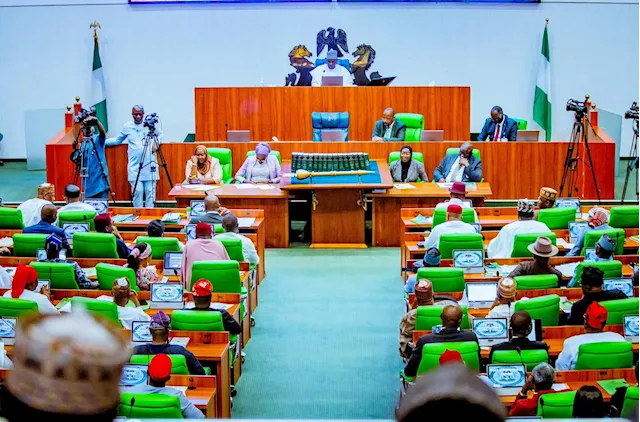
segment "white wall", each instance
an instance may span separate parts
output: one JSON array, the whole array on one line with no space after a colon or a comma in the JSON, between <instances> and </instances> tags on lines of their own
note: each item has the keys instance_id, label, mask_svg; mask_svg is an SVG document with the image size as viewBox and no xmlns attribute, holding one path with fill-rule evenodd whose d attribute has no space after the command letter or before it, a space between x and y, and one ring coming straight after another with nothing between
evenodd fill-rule
<instances>
[{"instance_id":1,"label":"white wall","mask_svg":"<svg viewBox=\"0 0 640 422\"><path fill-rule=\"evenodd\" d=\"M351 52L360 43L372 44L378 54L371 70L398 76L393 85L425 85L433 81L438 85L471 86L471 129L478 132L492 105L500 104L508 115L532 120L532 103L544 18L550 18L554 139L568 138L573 117L563 109L567 99L591 94L593 101L610 111L622 114L638 96L639 84L638 4L582 3L502 4L372 4L310 4L174 5L128 6L125 0L106 0L100 5L79 5L80 0L67 0L64 6L12 7L23 2L0 0L0 130L6 137L0 145L0 157L13 158L26 157L23 114L28 110L54 108L72 103L76 94L89 103L92 43L89 23L97 19L101 24L102 59L106 76L111 132L116 131L129 117L131 105L139 103L161 115L167 140L181 141L186 133L194 131L193 87L207 86L257 86L263 78L265 85L283 85L285 75L292 71L287 56L292 46L303 43L315 54L316 31L331 26L347 30ZM622 151L628 151L629 131L624 130ZM33 0L38 4L51 4L55 1Z\"/></svg>"}]
</instances>

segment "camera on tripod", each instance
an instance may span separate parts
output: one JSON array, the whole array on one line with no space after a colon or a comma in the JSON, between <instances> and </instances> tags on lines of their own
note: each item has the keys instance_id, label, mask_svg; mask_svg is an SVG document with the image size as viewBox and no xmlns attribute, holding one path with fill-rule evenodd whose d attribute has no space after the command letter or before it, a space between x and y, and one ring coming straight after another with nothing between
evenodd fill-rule
<instances>
[{"instance_id":1,"label":"camera on tripod","mask_svg":"<svg viewBox=\"0 0 640 422\"><path fill-rule=\"evenodd\" d=\"M158 122L158 117L157 113L153 113L151 114L146 116L144 120L144 126L149 128L152 132L155 128L155 126Z\"/></svg>"},{"instance_id":2,"label":"camera on tripod","mask_svg":"<svg viewBox=\"0 0 640 422\"><path fill-rule=\"evenodd\" d=\"M75 122L80 124L84 126L85 125L97 125L97 121L93 121L87 122L86 120L90 117L96 117L96 111L95 107L92 107L88 110L83 108L80 111L75 117Z\"/></svg>"},{"instance_id":3,"label":"camera on tripod","mask_svg":"<svg viewBox=\"0 0 640 422\"><path fill-rule=\"evenodd\" d=\"M630 108L630 109L625 112L624 117L626 119L633 119L638 120L639 116L639 111L638 104L637 102L633 102Z\"/></svg>"},{"instance_id":4,"label":"camera on tripod","mask_svg":"<svg viewBox=\"0 0 640 422\"><path fill-rule=\"evenodd\" d=\"M578 101L573 99L569 99L566 105L566 111L571 111L575 112L577 116L581 117L587 112L588 108L587 104L589 97L587 94L584 101Z\"/></svg>"}]
</instances>

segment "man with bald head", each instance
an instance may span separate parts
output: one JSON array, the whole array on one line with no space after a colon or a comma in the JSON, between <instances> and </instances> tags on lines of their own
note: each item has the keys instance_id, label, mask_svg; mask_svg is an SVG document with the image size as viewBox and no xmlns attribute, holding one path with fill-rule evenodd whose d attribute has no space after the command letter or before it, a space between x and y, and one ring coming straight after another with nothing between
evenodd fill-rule
<instances>
[{"instance_id":1,"label":"man with bald head","mask_svg":"<svg viewBox=\"0 0 640 422\"><path fill-rule=\"evenodd\" d=\"M401 142L405 140L406 128L405 124L395 118L395 111L391 108L386 108L383 113L382 119L376 122L372 137L372 141L396 141Z\"/></svg>"},{"instance_id":2,"label":"man with bald head","mask_svg":"<svg viewBox=\"0 0 640 422\"><path fill-rule=\"evenodd\" d=\"M206 223L210 225L218 224L222 224L222 214L220 210L220 205L219 198L215 195L207 195L204 201L205 211L204 215L191 216L190 224L196 224L200 222Z\"/></svg>"},{"instance_id":3,"label":"man with bald head","mask_svg":"<svg viewBox=\"0 0 640 422\"><path fill-rule=\"evenodd\" d=\"M478 137L479 142L489 141L494 142L516 141L518 128L518 123L504 114L502 108L499 106L495 106L491 109L490 118L487 118Z\"/></svg>"},{"instance_id":4,"label":"man with bald head","mask_svg":"<svg viewBox=\"0 0 640 422\"><path fill-rule=\"evenodd\" d=\"M548 350L549 347L546 343L537 341L531 341L528 337L533 329L531 315L526 311L518 311L511 316L510 323L510 334L511 338L509 342L505 342L498 344L492 346L489 357L489 362L491 362L493 353L500 350Z\"/></svg>"},{"instance_id":5,"label":"man with bald head","mask_svg":"<svg viewBox=\"0 0 640 422\"><path fill-rule=\"evenodd\" d=\"M466 142L461 145L458 153L446 155L434 171L434 180L439 183L468 182L480 182L482 179L482 161L473 154L473 147L470 142Z\"/></svg>"},{"instance_id":6,"label":"man with bald head","mask_svg":"<svg viewBox=\"0 0 640 422\"><path fill-rule=\"evenodd\" d=\"M460 327L462 323L463 313L462 308L457 305L449 305L444 307L441 314L442 328L440 332L436 334L431 333L420 337L411 354L408 362L404 370L405 375L411 377L416 375L422 356L422 349L425 344L448 342L453 342L478 341L476 334L471 331L461 331Z\"/></svg>"},{"instance_id":7,"label":"man with bald head","mask_svg":"<svg viewBox=\"0 0 640 422\"><path fill-rule=\"evenodd\" d=\"M245 236L241 235L239 232L238 218L233 214L229 212L222 219L222 225L225 233L214 236L217 239L237 239L241 240L243 253L245 260L249 262L252 265L256 265L261 261L257 253L255 246L251 240Z\"/></svg>"},{"instance_id":8,"label":"man with bald head","mask_svg":"<svg viewBox=\"0 0 640 422\"><path fill-rule=\"evenodd\" d=\"M61 228L54 224L57 218L57 208L52 204L46 204L42 206L40 213L41 220L36 224L24 228L23 233L28 234L55 234L62 240L62 244L66 251L68 257L71 255L71 250L64 232Z\"/></svg>"}]
</instances>

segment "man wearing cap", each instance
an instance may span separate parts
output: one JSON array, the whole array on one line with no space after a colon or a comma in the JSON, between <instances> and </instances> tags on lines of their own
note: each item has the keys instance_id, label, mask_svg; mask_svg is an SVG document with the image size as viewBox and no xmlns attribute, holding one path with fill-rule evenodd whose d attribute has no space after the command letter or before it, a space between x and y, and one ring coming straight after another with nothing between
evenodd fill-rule
<instances>
[{"instance_id":1,"label":"man wearing cap","mask_svg":"<svg viewBox=\"0 0 640 422\"><path fill-rule=\"evenodd\" d=\"M542 236L537 238L536 242L528 246L528 250L533 254L533 261L528 261L520 262L518 265L508 276L512 278L517 276L528 275L551 274L555 274L558 278L559 284L562 284L562 273L549 264L549 258L558 254L558 248L552 244L551 240L547 237Z\"/></svg>"},{"instance_id":2,"label":"man wearing cap","mask_svg":"<svg viewBox=\"0 0 640 422\"><path fill-rule=\"evenodd\" d=\"M208 223L201 222L196 225L196 239L187 242L183 251L181 270L181 279L184 283L185 289L190 290L192 285L191 280L191 276L192 266L194 262L205 261L221 261L230 259L225 247L221 242L212 238L212 228Z\"/></svg>"},{"instance_id":3,"label":"man wearing cap","mask_svg":"<svg viewBox=\"0 0 640 422\"><path fill-rule=\"evenodd\" d=\"M450 204L447 208L446 222L438 225L432 229L430 234L425 243L425 249L429 249L435 247L439 249L439 243L441 235L447 233L476 233L475 227L462 221L462 206L455 204Z\"/></svg>"},{"instance_id":4,"label":"man wearing cap","mask_svg":"<svg viewBox=\"0 0 640 422\"><path fill-rule=\"evenodd\" d=\"M254 244L248 237L244 236L239 233L239 226L238 219L233 213L227 213L222 219L222 224L224 231L224 233L216 235L214 239L237 239L241 241L244 258L252 265L256 265L261 262Z\"/></svg>"},{"instance_id":5,"label":"man wearing cap","mask_svg":"<svg viewBox=\"0 0 640 422\"><path fill-rule=\"evenodd\" d=\"M11 289L6 292L2 297L27 300L33 301L37 303L41 315L50 314L56 315L60 312L54 307L50 301L50 293L47 287L43 286L40 292L35 291L38 285L38 273L33 267L19 264L17 268L12 282Z\"/></svg>"},{"instance_id":6,"label":"man wearing cap","mask_svg":"<svg viewBox=\"0 0 640 422\"><path fill-rule=\"evenodd\" d=\"M473 155L473 147L470 142L466 142L461 145L459 154L450 154L445 156L434 171L434 180L439 183L451 183L456 181L467 182L480 182L482 179L482 161Z\"/></svg>"},{"instance_id":7,"label":"man wearing cap","mask_svg":"<svg viewBox=\"0 0 640 422\"><path fill-rule=\"evenodd\" d=\"M503 227L495 238L490 241L487 251L487 256L492 259L499 258L507 258L511 257L516 234L543 233L551 233L547 225L534 219L534 207L532 202L527 199L522 199L518 201L517 209L518 215L518 221L513 222L508 224Z\"/></svg>"},{"instance_id":8,"label":"man wearing cap","mask_svg":"<svg viewBox=\"0 0 640 422\"><path fill-rule=\"evenodd\" d=\"M509 341L493 345L489 355L489 362L492 362L493 352L504 350L515 350L519 352L523 350L548 350L549 347L546 343L537 341L531 341L528 337L533 329L531 315L526 311L519 311L514 313L510 318L510 322L509 329L511 337Z\"/></svg>"},{"instance_id":9,"label":"man wearing cap","mask_svg":"<svg viewBox=\"0 0 640 422\"><path fill-rule=\"evenodd\" d=\"M555 381L555 370L547 363L540 363L533 369L531 374L527 379L521 390L518 394L511 408L509 415L513 417L518 416L536 416L540 396L544 394L561 392L552 388ZM530 390L534 390L534 394L530 399L528 396ZM569 390L561 390L562 391L571 391Z\"/></svg>"},{"instance_id":10,"label":"man wearing cap","mask_svg":"<svg viewBox=\"0 0 640 422\"><path fill-rule=\"evenodd\" d=\"M185 303L185 309L197 311L213 311L221 313L223 325L224 329L232 335L236 335L241 333L242 329L240 325L226 309L212 307L211 302L212 292L213 288L211 283L207 280L201 279L194 284L192 291L194 301Z\"/></svg>"},{"instance_id":11,"label":"man wearing cap","mask_svg":"<svg viewBox=\"0 0 640 422\"><path fill-rule=\"evenodd\" d=\"M596 243L595 248L595 256L587 258L585 257L585 262L590 262L613 261L613 254L616 249L617 243L616 239L612 238L607 234L603 234L600 238ZM568 287L575 287L579 280L576 279L578 268L576 265L573 277L568 283Z\"/></svg>"},{"instance_id":12,"label":"man wearing cap","mask_svg":"<svg viewBox=\"0 0 640 422\"><path fill-rule=\"evenodd\" d=\"M145 313L140 307L140 303L137 297L137 292L131 289L128 281L125 277L114 280L112 291L113 302L117 305L118 315L120 321L125 329L131 330L133 321L150 321L150 316ZM136 307L127 306L130 300Z\"/></svg>"},{"instance_id":13,"label":"man wearing cap","mask_svg":"<svg viewBox=\"0 0 640 422\"><path fill-rule=\"evenodd\" d=\"M46 204L42 206L40 213L41 219L36 224L23 228L23 233L28 234L56 234L61 241L67 255L71 257L72 251L65 234L63 230L55 224L57 217L57 208L52 204Z\"/></svg>"},{"instance_id":14,"label":"man wearing cap","mask_svg":"<svg viewBox=\"0 0 640 422\"><path fill-rule=\"evenodd\" d=\"M80 289L95 289L99 287L98 281L91 281L79 265L75 261L59 258L60 252L63 248L63 242L57 235L53 234L45 238L45 249L47 256L47 258L41 262L60 263L65 263L72 264L74 269L74 277Z\"/></svg>"},{"instance_id":15,"label":"man wearing cap","mask_svg":"<svg viewBox=\"0 0 640 422\"><path fill-rule=\"evenodd\" d=\"M568 254L567 252L567 256L576 256L580 255L583 248L585 234L590 231L597 230L605 230L610 228L608 222L610 214L609 210L598 207L594 207L589 210L587 217L587 226L579 235L574 246Z\"/></svg>"},{"instance_id":16,"label":"man wearing cap","mask_svg":"<svg viewBox=\"0 0 640 422\"><path fill-rule=\"evenodd\" d=\"M312 86L322 86L322 76L342 76L343 86L353 86L353 79L349 69L337 64L338 60L337 52L334 50L328 50L326 58L326 63L316 67L310 72L312 77Z\"/></svg>"},{"instance_id":17,"label":"man wearing cap","mask_svg":"<svg viewBox=\"0 0 640 422\"><path fill-rule=\"evenodd\" d=\"M68 212L75 211L95 211L94 207L81 201L80 200L80 189L77 185L70 184L65 187L65 193L66 205L58 209L58 213Z\"/></svg>"},{"instance_id":18,"label":"man wearing cap","mask_svg":"<svg viewBox=\"0 0 640 422\"><path fill-rule=\"evenodd\" d=\"M548 187L542 187L539 193L538 204L539 209L543 209L554 208L558 194L558 193L555 189ZM536 217L537 219L537 212Z\"/></svg>"},{"instance_id":19,"label":"man wearing cap","mask_svg":"<svg viewBox=\"0 0 640 422\"><path fill-rule=\"evenodd\" d=\"M127 259L131 251L116 228L113 226L111 218L108 214L104 213L104 214L97 215L94 219L94 223L96 232L101 233L106 233L115 235L116 247L117 253L119 258L123 259Z\"/></svg>"},{"instance_id":20,"label":"man wearing cap","mask_svg":"<svg viewBox=\"0 0 640 422\"><path fill-rule=\"evenodd\" d=\"M608 316L608 312L606 308L594 301L587 307L583 317L585 332L587 333L567 338L564 342L563 349L556 362L556 370L571 370L575 369L578 356L579 347L584 344L604 342L626 342L625 338L620 334L613 332L604 330Z\"/></svg>"},{"instance_id":21,"label":"man wearing cap","mask_svg":"<svg viewBox=\"0 0 640 422\"><path fill-rule=\"evenodd\" d=\"M466 200L466 187L465 183L461 182L454 182L449 189L450 195L450 200L438 203L435 208L440 209L444 208L445 209L451 204L456 204L462 206L462 208L470 208L474 210L474 220L477 224L479 222L478 218L477 213L470 204L470 200Z\"/></svg>"},{"instance_id":22,"label":"man wearing cap","mask_svg":"<svg viewBox=\"0 0 640 422\"><path fill-rule=\"evenodd\" d=\"M466 365L459 351L455 350L446 349L439 357L439 362L440 366L460 363ZM494 386L490 379L485 375L478 374L478 378L485 383L485 384L493 389Z\"/></svg>"},{"instance_id":23,"label":"man wearing cap","mask_svg":"<svg viewBox=\"0 0 640 422\"><path fill-rule=\"evenodd\" d=\"M441 254L437 248L433 247L426 251L422 261L415 261L412 267L413 272L417 273L420 268L429 267L439 267L441 260ZM414 275L409 276L405 285L405 293L414 293L417 278L417 274L412 274Z\"/></svg>"},{"instance_id":24,"label":"man wearing cap","mask_svg":"<svg viewBox=\"0 0 640 422\"><path fill-rule=\"evenodd\" d=\"M583 293L583 298L574 303L567 321L567 325L580 325L584 322L583 317L588 307L594 302L623 299L627 298L625 293L617 289L604 290L604 272L598 268L594 267L584 267L581 278L581 286Z\"/></svg>"},{"instance_id":25,"label":"man wearing cap","mask_svg":"<svg viewBox=\"0 0 640 422\"><path fill-rule=\"evenodd\" d=\"M28 200L21 203L17 208L22 213L23 223L25 227L31 226L37 224L41 219L41 210L44 205L54 205L52 203L55 199L55 190L54 186L48 183L45 183L38 186L37 191L37 197Z\"/></svg>"},{"instance_id":26,"label":"man wearing cap","mask_svg":"<svg viewBox=\"0 0 640 422\"><path fill-rule=\"evenodd\" d=\"M136 386L120 388L122 393L140 393L147 394L151 393L175 396L179 398L183 417L186 419L204 419L203 413L187 398L183 392L175 388L166 386L166 384L171 377L172 363L171 359L165 354L156 354L151 361L148 368L149 379L148 384L140 384Z\"/></svg>"},{"instance_id":27,"label":"man wearing cap","mask_svg":"<svg viewBox=\"0 0 640 422\"><path fill-rule=\"evenodd\" d=\"M389 141L400 142L404 141L406 132L406 125L397 119L395 117L395 112L393 108L388 108L384 110L382 119L375 123L372 137L372 141Z\"/></svg>"},{"instance_id":28,"label":"man wearing cap","mask_svg":"<svg viewBox=\"0 0 640 422\"><path fill-rule=\"evenodd\" d=\"M400 356L408 359L413 348L413 332L415 328L417 309L420 306L428 306L434 304L433 291L433 287L431 281L427 280L421 280L419 284L415 287L415 299L411 310L408 311L402 319L400 325Z\"/></svg>"},{"instance_id":29,"label":"man wearing cap","mask_svg":"<svg viewBox=\"0 0 640 422\"><path fill-rule=\"evenodd\" d=\"M185 356L188 369L190 375L205 375L204 369L196 357L182 345L169 344L170 318L161 310L151 317L151 321L149 326L149 330L152 336L152 342L143 345L139 345L134 348L133 354L154 355L161 354L174 355L179 354Z\"/></svg>"},{"instance_id":30,"label":"man wearing cap","mask_svg":"<svg viewBox=\"0 0 640 422\"><path fill-rule=\"evenodd\" d=\"M514 303L516 300L516 295L517 283L513 278L505 277L500 280L498 284L497 296L486 318L510 318L514 311Z\"/></svg>"}]
</instances>

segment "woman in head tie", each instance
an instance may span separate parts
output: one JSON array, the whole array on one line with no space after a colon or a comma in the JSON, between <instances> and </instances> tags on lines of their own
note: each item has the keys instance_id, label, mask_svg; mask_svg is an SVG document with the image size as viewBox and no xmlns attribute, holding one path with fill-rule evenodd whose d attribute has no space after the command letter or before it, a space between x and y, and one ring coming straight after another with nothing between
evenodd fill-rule
<instances>
[{"instance_id":1,"label":"woman in head tie","mask_svg":"<svg viewBox=\"0 0 640 422\"><path fill-rule=\"evenodd\" d=\"M428 178L423 164L416 160L412 159L413 152L411 147L404 145L400 151L400 160L393 162L390 166L390 172L394 182L416 182L418 181L427 182Z\"/></svg>"},{"instance_id":2,"label":"woman in head tie","mask_svg":"<svg viewBox=\"0 0 640 422\"><path fill-rule=\"evenodd\" d=\"M254 156L247 157L242 166L235 175L235 178L238 183L279 183L281 175L281 167L276 157L270 154L271 150L267 143L259 143L256 147Z\"/></svg>"},{"instance_id":3,"label":"woman in head tie","mask_svg":"<svg viewBox=\"0 0 640 422\"><path fill-rule=\"evenodd\" d=\"M220 184L222 179L222 169L217 158L209 156L206 147L202 145L196 147L194 155L186 164L185 174L187 183L206 184Z\"/></svg>"}]
</instances>

